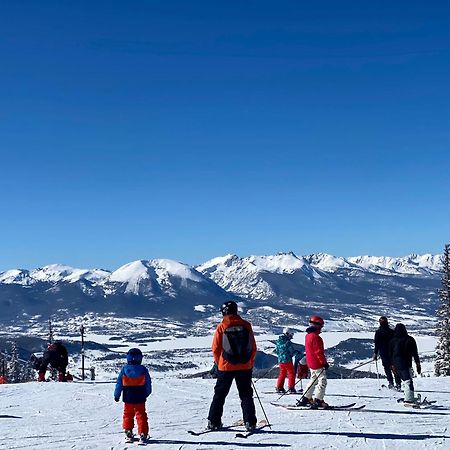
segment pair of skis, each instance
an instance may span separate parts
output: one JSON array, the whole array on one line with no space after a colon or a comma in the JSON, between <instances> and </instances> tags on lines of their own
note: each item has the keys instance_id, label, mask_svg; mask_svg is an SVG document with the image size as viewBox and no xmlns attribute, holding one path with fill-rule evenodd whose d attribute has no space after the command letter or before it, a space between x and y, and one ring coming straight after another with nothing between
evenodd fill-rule
<instances>
[{"instance_id":1,"label":"pair of skis","mask_svg":"<svg viewBox=\"0 0 450 450\"><path fill-rule=\"evenodd\" d=\"M239 431L235 429L244 425L243 419L235 422L229 426L223 426L217 429L205 429L200 431L188 430L188 433L194 436L198 436L214 432L237 431L235 435L236 438L246 438L268 426L267 422L264 420L259 421L255 428L256 429L245 431Z\"/></svg>"},{"instance_id":2,"label":"pair of skis","mask_svg":"<svg viewBox=\"0 0 450 450\"><path fill-rule=\"evenodd\" d=\"M416 409L425 409L440 408L434 404L438 402L436 401L431 401L426 398L428 397L421 398L419 393L418 395L418 399L414 402L404 402L404 398L399 398L396 402L401 403L406 407L410 407Z\"/></svg>"},{"instance_id":3,"label":"pair of skis","mask_svg":"<svg viewBox=\"0 0 450 450\"><path fill-rule=\"evenodd\" d=\"M272 402L271 404L274 406L283 408L289 410L319 410L342 411L357 411L363 409L367 405L356 406L356 403L352 403L344 405L329 405L326 407L322 407L314 408L310 406L283 405L283 404Z\"/></svg>"}]
</instances>

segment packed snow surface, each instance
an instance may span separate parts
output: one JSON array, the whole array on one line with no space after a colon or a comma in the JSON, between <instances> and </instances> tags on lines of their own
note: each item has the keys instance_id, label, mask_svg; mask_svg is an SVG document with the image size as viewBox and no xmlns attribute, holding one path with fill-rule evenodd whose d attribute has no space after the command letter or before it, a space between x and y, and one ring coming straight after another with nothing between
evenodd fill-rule
<instances>
[{"instance_id":1,"label":"packed snow surface","mask_svg":"<svg viewBox=\"0 0 450 450\"><path fill-rule=\"evenodd\" d=\"M415 378L416 390L428 398L437 400L442 409L416 410L407 408L395 401L401 394L380 388L377 379L329 380L326 399L329 403L337 405L355 402L366 407L360 411L290 411L270 405L279 396L268 393L274 388L274 380L258 380L255 384L272 427L245 439L235 438L235 431L222 431L195 437L188 434L187 430L202 430L205 426L209 405L213 394L214 380L188 379L153 376L153 394L147 400L151 439L147 447L157 449L210 450L307 448L312 449L446 449L450 448L450 378ZM123 449L140 448L133 444L125 444L121 426L122 404L113 401L114 383L31 383L0 386L0 448L45 450L56 449ZM225 404L223 422L228 425L241 418L240 402L234 385ZM286 396L278 402L285 404L295 403L296 396ZM264 417L256 399L258 420Z\"/></svg>"}]
</instances>

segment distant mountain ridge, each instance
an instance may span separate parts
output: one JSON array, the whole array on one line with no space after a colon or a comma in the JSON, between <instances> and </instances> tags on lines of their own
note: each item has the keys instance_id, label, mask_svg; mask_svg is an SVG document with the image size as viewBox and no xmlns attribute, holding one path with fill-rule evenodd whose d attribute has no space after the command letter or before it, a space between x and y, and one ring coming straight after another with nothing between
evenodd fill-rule
<instances>
[{"instance_id":1,"label":"distant mountain ridge","mask_svg":"<svg viewBox=\"0 0 450 450\"><path fill-rule=\"evenodd\" d=\"M11 269L0 273L0 284L12 284L31 285L37 282L48 282L52 283L63 282L73 283L82 280L86 280L98 284L102 284L110 281L127 283L129 287L128 291L134 292L139 284L139 280L150 279L153 272L155 277L163 280L165 272L177 276L199 282L204 281L200 274L210 274L219 268L224 272L224 268L239 265L251 272L293 273L300 270L307 277L319 279L324 276L322 272L333 273L340 269L350 269L389 275L407 274L412 275L435 275L441 269L441 255L426 254L422 255L414 254L402 257L372 256L337 257L326 253L319 253L302 256L298 256L292 252L281 252L274 255L241 257L231 254L214 258L200 265L193 267L177 261L166 259L139 260L125 264L113 272L102 269L82 269L60 264L53 264L32 270L20 269Z\"/></svg>"},{"instance_id":2,"label":"distant mountain ridge","mask_svg":"<svg viewBox=\"0 0 450 450\"><path fill-rule=\"evenodd\" d=\"M64 311L68 314L82 314L90 312L132 317L138 315L181 318L190 321L216 314L219 305L230 298L242 302L253 320L262 325L292 318L305 316L312 310L331 317L357 317L363 319L372 311L375 316L380 311L395 311L405 318L432 317L437 301L436 290L439 286L440 274L440 255L410 255L399 258L390 257L360 256L344 258L322 253L299 256L290 251L273 255L240 257L236 255L227 255L214 258L196 267L168 259L139 260L128 263L114 271L99 269L79 269L64 265L54 264L32 270L12 269L0 273L0 303L3 319L53 314L57 311Z\"/></svg>"}]
</instances>

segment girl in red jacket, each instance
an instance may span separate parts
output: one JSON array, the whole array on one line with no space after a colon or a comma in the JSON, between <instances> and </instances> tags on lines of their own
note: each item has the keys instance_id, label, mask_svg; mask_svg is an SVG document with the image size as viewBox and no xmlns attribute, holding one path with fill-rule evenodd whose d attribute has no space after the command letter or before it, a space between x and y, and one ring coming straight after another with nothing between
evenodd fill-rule
<instances>
[{"instance_id":1,"label":"girl in red jacket","mask_svg":"<svg viewBox=\"0 0 450 450\"><path fill-rule=\"evenodd\" d=\"M318 316L312 316L310 319L310 326L306 331L305 344L306 360L311 373L311 379L305 390L305 394L300 401L299 404L303 406L310 405L314 408L327 408L328 404L324 400L327 383L326 371L329 366L325 357L323 340L320 335L324 322L322 318Z\"/></svg>"}]
</instances>

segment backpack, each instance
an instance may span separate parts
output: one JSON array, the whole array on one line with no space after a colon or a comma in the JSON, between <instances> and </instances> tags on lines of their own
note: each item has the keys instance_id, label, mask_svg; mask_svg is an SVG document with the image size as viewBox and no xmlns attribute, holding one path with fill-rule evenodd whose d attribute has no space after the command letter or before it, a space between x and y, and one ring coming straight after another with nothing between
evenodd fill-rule
<instances>
[{"instance_id":1,"label":"backpack","mask_svg":"<svg viewBox=\"0 0 450 450\"><path fill-rule=\"evenodd\" d=\"M243 325L234 325L236 326L231 326L224 330L222 341L222 357L228 362L232 364L244 364L249 362L251 358L253 348L250 330Z\"/></svg>"}]
</instances>

